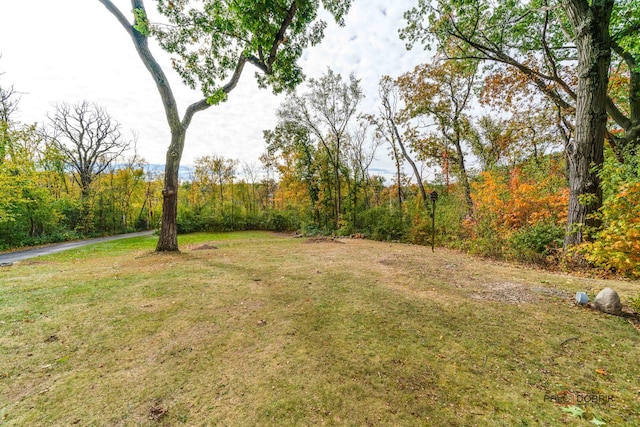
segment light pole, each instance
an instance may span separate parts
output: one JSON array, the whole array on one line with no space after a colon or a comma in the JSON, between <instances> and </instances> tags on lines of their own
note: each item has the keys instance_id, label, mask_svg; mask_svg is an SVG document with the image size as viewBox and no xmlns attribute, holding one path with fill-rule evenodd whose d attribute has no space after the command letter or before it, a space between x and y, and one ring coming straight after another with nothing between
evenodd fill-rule
<instances>
[{"instance_id":1,"label":"light pole","mask_svg":"<svg viewBox=\"0 0 640 427\"><path fill-rule=\"evenodd\" d=\"M430 194L430 198L432 202L432 210L431 214L432 224L432 252L435 252L435 212L436 202L438 198L438 194L437 191L432 191Z\"/></svg>"}]
</instances>

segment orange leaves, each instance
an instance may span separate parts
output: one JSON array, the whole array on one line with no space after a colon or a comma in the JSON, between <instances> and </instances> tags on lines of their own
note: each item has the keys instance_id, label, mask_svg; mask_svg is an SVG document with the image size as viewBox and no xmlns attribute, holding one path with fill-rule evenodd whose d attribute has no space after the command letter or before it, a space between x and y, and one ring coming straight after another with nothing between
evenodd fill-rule
<instances>
[{"instance_id":1,"label":"orange leaves","mask_svg":"<svg viewBox=\"0 0 640 427\"><path fill-rule=\"evenodd\" d=\"M489 219L494 223L495 229L503 233L508 234L516 229L546 221L557 223L562 223L566 220L568 199L568 188L558 186L558 176L552 173L548 174L544 177L538 177L526 176L521 168L514 168L507 177L495 171L485 172L481 174L481 180L473 185L473 197L476 208L476 216L483 216L485 220Z\"/></svg>"},{"instance_id":2,"label":"orange leaves","mask_svg":"<svg viewBox=\"0 0 640 427\"><path fill-rule=\"evenodd\" d=\"M480 102L485 105L507 109L516 103L521 103L523 98L530 97L532 91L529 85L529 81L524 74L511 67L507 67L496 72L489 74L484 80L484 84L480 93Z\"/></svg>"},{"instance_id":3,"label":"orange leaves","mask_svg":"<svg viewBox=\"0 0 640 427\"><path fill-rule=\"evenodd\" d=\"M449 98L459 98L459 102L474 84L477 64L472 61L450 61L435 57L431 63L416 66L413 71L404 74L397 79L397 84L400 89L401 97L406 107L402 114L408 117L414 117L426 114L442 115L454 109Z\"/></svg>"}]
</instances>

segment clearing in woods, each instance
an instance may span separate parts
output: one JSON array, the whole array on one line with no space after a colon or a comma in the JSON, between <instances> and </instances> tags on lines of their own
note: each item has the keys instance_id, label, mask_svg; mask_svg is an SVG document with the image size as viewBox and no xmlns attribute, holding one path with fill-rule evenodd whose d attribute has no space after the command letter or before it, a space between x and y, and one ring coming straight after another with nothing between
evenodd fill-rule
<instances>
[{"instance_id":1,"label":"clearing in woods","mask_svg":"<svg viewBox=\"0 0 640 427\"><path fill-rule=\"evenodd\" d=\"M295 239L285 235L251 232L224 234L181 235L182 254L154 254L155 237L147 236L95 245L22 262L0 269L0 422L9 425L381 425L591 425L593 419L616 425L640 425L640 332L627 318L606 315L572 304L575 291L588 291L591 297L606 285L618 290L624 302L639 292L638 282L585 279L488 261L446 250L357 239Z\"/></svg>"}]
</instances>

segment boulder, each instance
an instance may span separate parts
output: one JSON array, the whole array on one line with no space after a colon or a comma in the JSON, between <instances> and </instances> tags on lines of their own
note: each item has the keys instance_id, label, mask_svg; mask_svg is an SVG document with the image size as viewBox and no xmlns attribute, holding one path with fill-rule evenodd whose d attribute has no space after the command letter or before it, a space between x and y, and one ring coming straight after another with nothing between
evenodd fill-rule
<instances>
[{"instance_id":1,"label":"boulder","mask_svg":"<svg viewBox=\"0 0 640 427\"><path fill-rule=\"evenodd\" d=\"M619 296L617 292L612 289L607 287L598 293L593 303L594 307L601 311L605 313L617 315L622 312L622 308Z\"/></svg>"}]
</instances>

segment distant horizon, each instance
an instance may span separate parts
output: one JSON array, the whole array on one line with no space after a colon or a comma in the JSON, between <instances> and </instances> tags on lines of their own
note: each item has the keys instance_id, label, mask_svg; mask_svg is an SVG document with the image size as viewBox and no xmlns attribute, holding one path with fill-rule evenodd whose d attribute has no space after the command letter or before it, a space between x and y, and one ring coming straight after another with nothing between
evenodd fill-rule
<instances>
[{"instance_id":1,"label":"distant horizon","mask_svg":"<svg viewBox=\"0 0 640 427\"><path fill-rule=\"evenodd\" d=\"M191 164L181 164L179 168L179 178L181 182L190 181L191 176L187 177L186 173L194 173L195 165ZM395 172L375 167L377 168L369 168L369 172L382 172L380 173L374 173L372 175L384 177L385 182L390 181L392 182L395 177ZM157 163L152 163L146 162L145 165L146 165L145 169L150 169L154 171L164 172L165 164ZM247 177L244 174L239 166L237 176ZM260 179L264 178L262 167L260 169ZM125 166L125 163L116 163L116 165Z\"/></svg>"}]
</instances>

